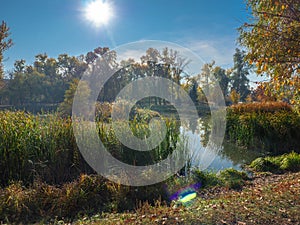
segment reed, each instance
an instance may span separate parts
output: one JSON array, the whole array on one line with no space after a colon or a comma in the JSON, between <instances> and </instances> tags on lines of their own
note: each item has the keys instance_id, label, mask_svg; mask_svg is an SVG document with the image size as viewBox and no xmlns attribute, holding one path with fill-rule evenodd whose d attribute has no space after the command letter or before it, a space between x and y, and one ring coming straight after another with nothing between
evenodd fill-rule
<instances>
[{"instance_id":1,"label":"reed","mask_svg":"<svg viewBox=\"0 0 300 225\"><path fill-rule=\"evenodd\" d=\"M88 174L95 173L91 167L85 162L78 149L72 129L71 118L62 118L56 114L36 115L22 112L0 111L0 168L2 175L0 179L0 183L3 187L7 185L12 181L22 181L26 184L30 184L37 179L54 184L58 184L76 179L81 173ZM110 124L103 121L98 121L97 125L99 136L107 149L115 157L126 163L134 165L147 165L152 164L168 156L174 149L179 138L179 126L177 122L166 119L167 133L163 141L154 149L147 152L140 152L132 150L123 145L117 138ZM149 133L149 124L139 118L135 118L129 122L132 132L138 137L146 137ZM127 128L124 126L120 130L126 135Z\"/></svg>"},{"instance_id":2,"label":"reed","mask_svg":"<svg viewBox=\"0 0 300 225\"><path fill-rule=\"evenodd\" d=\"M292 150L300 151L300 144L299 140L300 136L299 132L300 126L300 115L295 111L286 103L250 103L248 104L242 104L228 108L227 119L227 127L226 132L228 139L237 144L243 146L250 148L262 149L276 153L281 153Z\"/></svg>"}]
</instances>

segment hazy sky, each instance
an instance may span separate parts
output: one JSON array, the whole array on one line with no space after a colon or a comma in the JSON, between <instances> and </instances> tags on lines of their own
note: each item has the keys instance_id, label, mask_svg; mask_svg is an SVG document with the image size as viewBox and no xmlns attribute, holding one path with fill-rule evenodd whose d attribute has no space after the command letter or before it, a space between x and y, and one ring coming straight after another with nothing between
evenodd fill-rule
<instances>
[{"instance_id":1,"label":"hazy sky","mask_svg":"<svg viewBox=\"0 0 300 225\"><path fill-rule=\"evenodd\" d=\"M122 0L107 1L113 6L114 16L106 26L96 27L85 19L83 11L89 0L2 0L0 11L0 20L6 21L11 30L11 36L15 45L5 53L5 64L6 70L12 68L16 59L25 59L29 65L34 61L34 56L40 53L46 53L51 57L56 57L60 54L78 55L87 53L99 46L113 48L122 44L145 39L170 41L188 48L196 53L207 62L214 59L218 65L228 67L232 65L232 56L236 47L236 40L238 36L237 28L243 24L249 17L244 0L233 0L227 1L219 0Z\"/></svg>"}]
</instances>

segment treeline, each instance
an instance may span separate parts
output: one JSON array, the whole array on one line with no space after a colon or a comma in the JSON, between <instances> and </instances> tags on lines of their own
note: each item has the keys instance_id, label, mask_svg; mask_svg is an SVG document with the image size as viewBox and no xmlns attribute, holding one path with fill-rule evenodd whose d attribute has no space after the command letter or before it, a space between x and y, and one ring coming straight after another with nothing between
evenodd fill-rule
<instances>
[{"instance_id":1,"label":"treeline","mask_svg":"<svg viewBox=\"0 0 300 225\"><path fill-rule=\"evenodd\" d=\"M99 102L112 102L123 87L133 81L144 77L155 76L163 77L171 80L185 89L196 104L206 102L206 97L203 91L205 88L209 89L215 83L219 84L228 104L240 101L244 101L251 95L248 78L250 67L244 60L244 52L237 49L233 57L234 63L233 68L227 70L219 66L216 66L214 62L205 64L197 76L191 76L184 71L189 62L185 59L181 57L179 52L166 48L161 51L153 48L148 49L138 62L130 58L119 62L117 59L117 53L106 48L99 47L94 50L78 57L61 54L56 58L52 58L45 54L39 54L35 56L35 60L33 64L29 65L22 59L15 62L14 67L2 81L3 85L0 91L0 101L1 105L12 106L16 108L22 107L28 110L33 105L46 108L45 106L50 105L58 106L60 103L62 110L69 114L73 97L79 80L87 68L91 64L100 58L104 58L111 68L117 72L107 81L98 98ZM166 101L159 98L149 99L152 105L165 105ZM213 81L209 78L212 73L216 79Z\"/></svg>"},{"instance_id":2,"label":"treeline","mask_svg":"<svg viewBox=\"0 0 300 225\"><path fill-rule=\"evenodd\" d=\"M0 103L1 108L9 107L7 108L23 109L36 112L42 109L55 110L59 105L59 110L64 114L70 114L73 97L79 81L86 69L97 60L106 62L110 70L114 70L114 75L106 82L98 98L99 102L113 102L122 88L133 81L145 77L161 77L169 79L181 86L188 92L191 98L196 104L201 103L207 103L207 95L213 99L214 91L209 92L216 84L220 85L222 92L226 99L227 103L236 103L240 101L245 101L247 97L251 99L248 75L250 69L249 65L245 60L245 53L237 48L233 57L234 67L227 70L218 66L213 62L204 64L202 69L198 75L187 74L185 70L189 63L188 59L181 57L180 52L165 48L160 51L150 47L141 58L138 62L130 58L120 61L117 58L117 53L106 47L99 47L91 51L84 55L77 56L71 56L67 54L61 54L56 58L49 57L46 53L35 55L35 61L29 66L24 59L17 60L14 64L14 68L5 75L3 65L3 52L10 48L13 44L7 24L3 21L0 28ZM144 101L152 105L167 105L168 103L163 99L155 97L150 97ZM91 94L93 84L100 81L92 80L86 87L85 94ZM172 87L171 92L176 97L176 90ZM215 80L210 78L213 73ZM106 69L104 64L102 71ZM31 107L35 105L35 110Z\"/></svg>"}]
</instances>

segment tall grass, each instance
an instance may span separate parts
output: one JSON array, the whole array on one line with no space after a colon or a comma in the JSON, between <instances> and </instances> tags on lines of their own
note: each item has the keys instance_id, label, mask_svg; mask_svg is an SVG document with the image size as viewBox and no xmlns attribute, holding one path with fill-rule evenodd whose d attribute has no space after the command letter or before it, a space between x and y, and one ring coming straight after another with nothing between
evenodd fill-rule
<instances>
[{"instance_id":1,"label":"tall grass","mask_svg":"<svg viewBox=\"0 0 300 225\"><path fill-rule=\"evenodd\" d=\"M228 108L227 121L227 136L231 141L240 145L252 148L263 149L276 153L280 153L291 150L300 151L300 133L298 132L300 129L300 117L287 103L254 103L250 104L241 104Z\"/></svg>"},{"instance_id":2,"label":"tall grass","mask_svg":"<svg viewBox=\"0 0 300 225\"><path fill-rule=\"evenodd\" d=\"M6 185L9 181L16 180L20 180L26 183L30 183L35 179L39 178L52 183L58 183L70 180L78 176L78 171L83 172L91 172L90 168L82 159L77 148L75 140L72 132L71 119L63 119L54 114L42 115L34 115L23 112L16 112L2 111L0 114L0 157L1 185Z\"/></svg>"},{"instance_id":3,"label":"tall grass","mask_svg":"<svg viewBox=\"0 0 300 225\"><path fill-rule=\"evenodd\" d=\"M23 112L19 112L1 111L0 116L0 169L1 173L0 184L4 186L15 180L22 181L27 184L32 183L34 179L40 179L47 182L56 184L72 180L76 178L82 173L94 173L91 167L85 162L78 149L72 129L71 118L62 118L55 114L39 115L34 115ZM179 125L176 121L166 120L167 133L162 143L152 150L147 152L141 152L132 150L122 144L117 138L110 124L103 121L97 122L99 136L103 143L113 156L126 163L134 165L147 165L152 164L168 156L174 149L179 138ZM129 122L132 132L139 137L143 137L149 135L149 126L147 121L143 121L138 117ZM126 134L125 127L124 128L124 135Z\"/></svg>"}]
</instances>

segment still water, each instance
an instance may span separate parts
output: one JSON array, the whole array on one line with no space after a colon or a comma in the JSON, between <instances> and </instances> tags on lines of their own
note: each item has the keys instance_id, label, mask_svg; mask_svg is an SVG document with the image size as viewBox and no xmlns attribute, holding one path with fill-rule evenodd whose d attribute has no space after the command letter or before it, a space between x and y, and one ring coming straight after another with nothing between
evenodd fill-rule
<instances>
[{"instance_id":1,"label":"still water","mask_svg":"<svg viewBox=\"0 0 300 225\"><path fill-rule=\"evenodd\" d=\"M197 120L196 124L184 123L183 124L181 120L181 126L180 131L182 136L184 136L189 142L188 147L189 156L193 167L199 167L200 169L204 169L213 171L217 171L222 170L228 168L233 168L238 170L242 169L243 165L248 164L256 158L267 154L267 152L259 152L256 150L247 149L228 142L225 137L221 146L216 147L210 147L207 145L211 128L210 120L207 116L207 118L202 118Z\"/></svg>"}]
</instances>

